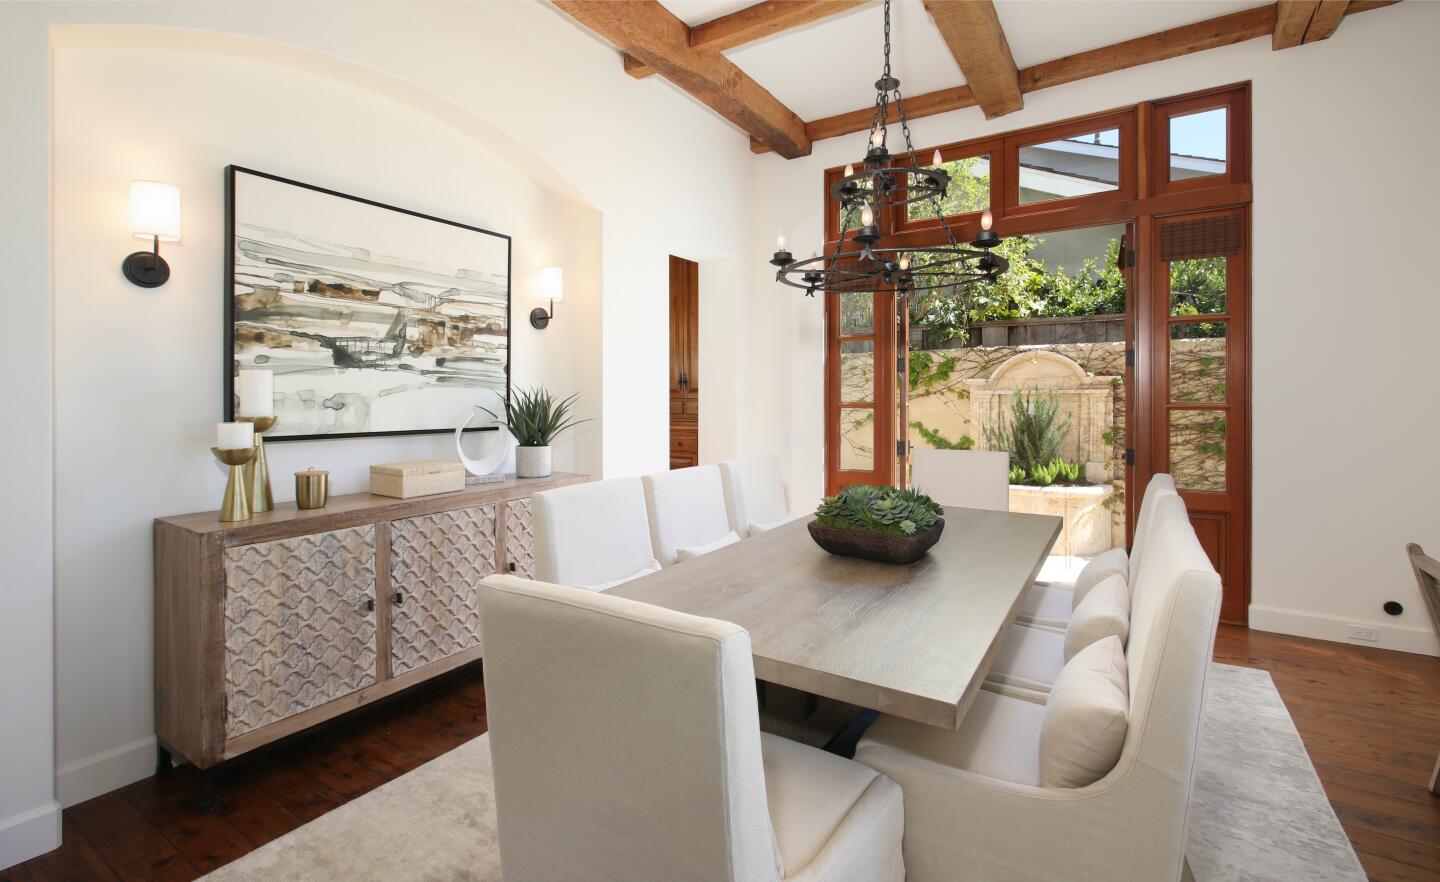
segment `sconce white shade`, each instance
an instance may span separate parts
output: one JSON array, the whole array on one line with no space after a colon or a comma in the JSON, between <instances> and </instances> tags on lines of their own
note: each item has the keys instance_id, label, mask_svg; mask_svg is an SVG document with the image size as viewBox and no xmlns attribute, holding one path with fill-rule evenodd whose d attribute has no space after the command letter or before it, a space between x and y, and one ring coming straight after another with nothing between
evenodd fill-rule
<instances>
[{"instance_id":1,"label":"sconce white shade","mask_svg":"<svg viewBox=\"0 0 1440 882\"><path fill-rule=\"evenodd\" d=\"M535 293L537 298L555 301L560 301L564 300L563 283L563 268L556 266L542 268L537 275Z\"/></svg>"},{"instance_id":2,"label":"sconce white shade","mask_svg":"<svg viewBox=\"0 0 1440 882\"><path fill-rule=\"evenodd\" d=\"M172 242L181 240L181 194L179 189L172 185L151 181L132 181L130 194L131 226L133 235L138 238L157 238L161 241Z\"/></svg>"}]
</instances>

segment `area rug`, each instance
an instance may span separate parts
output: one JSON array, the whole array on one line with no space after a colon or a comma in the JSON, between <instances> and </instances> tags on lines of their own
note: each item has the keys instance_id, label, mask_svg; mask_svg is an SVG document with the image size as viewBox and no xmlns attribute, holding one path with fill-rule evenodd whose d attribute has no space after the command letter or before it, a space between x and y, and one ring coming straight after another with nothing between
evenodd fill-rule
<instances>
[{"instance_id":1,"label":"area rug","mask_svg":"<svg viewBox=\"0 0 1440 882\"><path fill-rule=\"evenodd\" d=\"M1330 805L1288 713L1267 672L1215 664L1212 673L1190 821L1189 864L1196 882L1347 882L1366 878ZM500 881L488 737L484 735L281 837L205 877L213 882L297 880L387 880L487 880Z\"/></svg>"}]
</instances>

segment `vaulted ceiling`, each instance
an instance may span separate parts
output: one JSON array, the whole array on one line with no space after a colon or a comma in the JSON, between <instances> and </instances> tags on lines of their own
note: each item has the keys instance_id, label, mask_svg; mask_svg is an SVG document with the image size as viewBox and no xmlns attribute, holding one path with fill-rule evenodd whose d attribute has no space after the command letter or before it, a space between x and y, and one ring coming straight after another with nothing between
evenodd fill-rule
<instances>
[{"instance_id":1,"label":"vaulted ceiling","mask_svg":"<svg viewBox=\"0 0 1440 882\"><path fill-rule=\"evenodd\" d=\"M1104 0L894 0L892 71L899 78L911 118L970 107L992 118L1023 108L1024 94L1047 87L1246 40L1269 37L1276 51L1331 37L1346 15L1390 5L1397 0L1286 0L1258 6L1253 0L1191 0L1183 3ZM662 75L751 135L755 152L775 151L788 159L809 154L812 142L869 128L872 108L856 106L856 99L871 90L880 65L881 4L875 0L584 0L554 0L556 6L621 50L618 60L634 78Z\"/></svg>"}]
</instances>

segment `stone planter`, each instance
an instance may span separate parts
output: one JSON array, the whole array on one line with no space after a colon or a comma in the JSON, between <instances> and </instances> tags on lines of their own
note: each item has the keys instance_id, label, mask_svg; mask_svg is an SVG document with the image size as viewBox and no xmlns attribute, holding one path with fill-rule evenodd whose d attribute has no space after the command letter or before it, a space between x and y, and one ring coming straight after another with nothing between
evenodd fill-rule
<instances>
[{"instance_id":1,"label":"stone planter","mask_svg":"<svg viewBox=\"0 0 1440 882\"><path fill-rule=\"evenodd\" d=\"M516 475L520 478L541 478L550 476L552 469L552 448L548 446L520 446L515 449Z\"/></svg>"},{"instance_id":2,"label":"stone planter","mask_svg":"<svg viewBox=\"0 0 1440 882\"><path fill-rule=\"evenodd\" d=\"M1112 513L1104 504L1115 492L1111 483L1088 486L1059 486L1039 487L1011 485L1009 494L1010 510L1014 512L1057 516L1063 519L1062 531L1050 554L1089 556L1125 543L1122 535L1118 542L1112 534Z\"/></svg>"}]
</instances>

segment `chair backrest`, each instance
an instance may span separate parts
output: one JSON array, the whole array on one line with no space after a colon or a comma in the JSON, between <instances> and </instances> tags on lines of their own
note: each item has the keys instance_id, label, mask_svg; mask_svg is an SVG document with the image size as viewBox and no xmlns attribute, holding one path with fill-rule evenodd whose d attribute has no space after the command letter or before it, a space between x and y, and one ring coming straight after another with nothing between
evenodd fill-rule
<instances>
[{"instance_id":1,"label":"chair backrest","mask_svg":"<svg viewBox=\"0 0 1440 882\"><path fill-rule=\"evenodd\" d=\"M596 590L606 588L635 576L661 569L653 551L643 488L639 478L618 478L543 491L532 496L532 525L536 560L535 575L544 581Z\"/></svg>"},{"instance_id":2,"label":"chair backrest","mask_svg":"<svg viewBox=\"0 0 1440 882\"><path fill-rule=\"evenodd\" d=\"M609 595L494 575L484 580L479 596L500 858L506 882L547 882L571 879L678 880L778 880L766 795L749 635L739 627Z\"/></svg>"},{"instance_id":3,"label":"chair backrest","mask_svg":"<svg viewBox=\"0 0 1440 882\"><path fill-rule=\"evenodd\" d=\"M1138 760L1175 782L1185 782L1186 796L1192 779L1205 688L1219 615L1222 582L1200 543L1178 496L1161 499L1148 543L1144 567L1135 586L1131 626L1126 649L1130 695L1130 725L1118 770Z\"/></svg>"},{"instance_id":4,"label":"chair backrest","mask_svg":"<svg viewBox=\"0 0 1440 882\"><path fill-rule=\"evenodd\" d=\"M1146 488L1136 519L1136 526L1129 557L1129 571L1127 581L1134 583L1139 575L1139 566L1158 506L1158 499L1165 496L1179 496L1173 480L1169 474L1159 473L1153 475Z\"/></svg>"},{"instance_id":5,"label":"chair backrest","mask_svg":"<svg viewBox=\"0 0 1440 882\"><path fill-rule=\"evenodd\" d=\"M1407 551L1421 594L1430 614L1437 637L1440 637L1440 562L1426 555L1420 545L1412 543L1407 545Z\"/></svg>"},{"instance_id":6,"label":"chair backrest","mask_svg":"<svg viewBox=\"0 0 1440 882\"><path fill-rule=\"evenodd\" d=\"M718 464L722 475L726 503L731 529L741 536L750 536L752 524L772 524L788 517L789 511L784 482L778 458L772 455L758 455L727 460Z\"/></svg>"},{"instance_id":7,"label":"chair backrest","mask_svg":"<svg viewBox=\"0 0 1440 882\"><path fill-rule=\"evenodd\" d=\"M1003 511L1009 511L1009 454L1001 451L949 450L917 448L912 451L912 486L946 506Z\"/></svg>"},{"instance_id":8,"label":"chair backrest","mask_svg":"<svg viewBox=\"0 0 1440 882\"><path fill-rule=\"evenodd\" d=\"M703 546L725 537L731 530L719 468L713 464L649 474L642 478L646 503L649 511L651 536L656 557L666 566L677 563L679 548Z\"/></svg>"}]
</instances>

